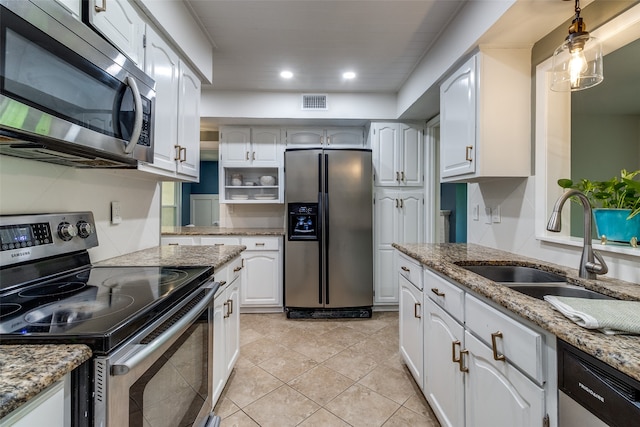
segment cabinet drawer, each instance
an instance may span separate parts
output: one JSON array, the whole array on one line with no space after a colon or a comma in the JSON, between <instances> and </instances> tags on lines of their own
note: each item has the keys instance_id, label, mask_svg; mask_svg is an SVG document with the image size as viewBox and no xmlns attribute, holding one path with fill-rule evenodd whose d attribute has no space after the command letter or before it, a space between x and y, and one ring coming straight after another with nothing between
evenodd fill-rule
<instances>
[{"instance_id":1,"label":"cabinet drawer","mask_svg":"<svg viewBox=\"0 0 640 427\"><path fill-rule=\"evenodd\" d=\"M542 335L491 307L487 304L472 296L467 294L465 304L466 328L494 350L494 356L499 358L502 354L508 362L515 365L540 384L543 384L542 348L543 344Z\"/></svg>"},{"instance_id":2,"label":"cabinet drawer","mask_svg":"<svg viewBox=\"0 0 640 427\"><path fill-rule=\"evenodd\" d=\"M444 309L456 319L461 322L465 321L464 310L464 291L452 283L428 269L424 269L425 294L438 305Z\"/></svg>"},{"instance_id":3,"label":"cabinet drawer","mask_svg":"<svg viewBox=\"0 0 640 427\"><path fill-rule=\"evenodd\" d=\"M241 240L241 244L247 247L246 251L257 250L279 250L279 237L243 237Z\"/></svg>"},{"instance_id":4,"label":"cabinet drawer","mask_svg":"<svg viewBox=\"0 0 640 427\"><path fill-rule=\"evenodd\" d=\"M215 246L222 245L240 245L240 237L203 237L199 240L201 245L211 245Z\"/></svg>"},{"instance_id":5,"label":"cabinet drawer","mask_svg":"<svg viewBox=\"0 0 640 427\"><path fill-rule=\"evenodd\" d=\"M197 244L196 239L192 237L163 237L165 236L161 237L161 245L181 245L192 246L196 244Z\"/></svg>"},{"instance_id":6,"label":"cabinet drawer","mask_svg":"<svg viewBox=\"0 0 640 427\"><path fill-rule=\"evenodd\" d=\"M404 277L421 291L423 288L422 266L417 262L411 258L403 254L398 252L397 263L396 267L400 275Z\"/></svg>"},{"instance_id":7,"label":"cabinet drawer","mask_svg":"<svg viewBox=\"0 0 640 427\"><path fill-rule=\"evenodd\" d=\"M244 261L241 257L237 257L228 264L227 282L230 284L234 282L240 275L241 271L244 267Z\"/></svg>"}]
</instances>

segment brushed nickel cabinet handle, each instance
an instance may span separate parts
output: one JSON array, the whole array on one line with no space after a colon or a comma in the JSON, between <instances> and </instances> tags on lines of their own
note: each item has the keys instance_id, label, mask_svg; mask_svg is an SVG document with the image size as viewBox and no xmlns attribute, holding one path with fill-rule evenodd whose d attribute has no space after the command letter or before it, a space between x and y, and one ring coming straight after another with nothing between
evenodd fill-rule
<instances>
[{"instance_id":1,"label":"brushed nickel cabinet handle","mask_svg":"<svg viewBox=\"0 0 640 427\"><path fill-rule=\"evenodd\" d=\"M99 6L96 4L94 8L97 13L104 12L106 12L107 8L106 4L106 0L102 0L101 4L103 5Z\"/></svg>"},{"instance_id":2,"label":"brushed nickel cabinet handle","mask_svg":"<svg viewBox=\"0 0 640 427\"><path fill-rule=\"evenodd\" d=\"M464 355L468 355L470 351L466 350L462 350L460 351L459 366L459 371L465 373L469 371L468 367L465 367L464 364Z\"/></svg>"},{"instance_id":3,"label":"brushed nickel cabinet handle","mask_svg":"<svg viewBox=\"0 0 640 427\"><path fill-rule=\"evenodd\" d=\"M400 182L400 176L398 171L396 171L396 181Z\"/></svg>"},{"instance_id":4,"label":"brushed nickel cabinet handle","mask_svg":"<svg viewBox=\"0 0 640 427\"><path fill-rule=\"evenodd\" d=\"M233 300L229 299L228 301L227 299L228 305L228 310L229 310L228 314L231 315L233 312Z\"/></svg>"},{"instance_id":5,"label":"brushed nickel cabinet handle","mask_svg":"<svg viewBox=\"0 0 640 427\"><path fill-rule=\"evenodd\" d=\"M176 161L180 160L181 146L177 144L175 146L174 144L175 153L174 157L174 161Z\"/></svg>"},{"instance_id":6,"label":"brushed nickel cabinet handle","mask_svg":"<svg viewBox=\"0 0 640 427\"><path fill-rule=\"evenodd\" d=\"M327 146L331 145L331 137L327 137Z\"/></svg>"},{"instance_id":7,"label":"brushed nickel cabinet handle","mask_svg":"<svg viewBox=\"0 0 640 427\"><path fill-rule=\"evenodd\" d=\"M454 341L452 341L452 362L455 363L459 363L460 361L460 357L456 357L456 347L461 345L461 342L458 340Z\"/></svg>"},{"instance_id":8,"label":"brushed nickel cabinet handle","mask_svg":"<svg viewBox=\"0 0 640 427\"><path fill-rule=\"evenodd\" d=\"M417 303L414 303L414 317L417 318L421 318L421 314L419 314L419 310L418 310L421 305L419 302L415 302Z\"/></svg>"},{"instance_id":9,"label":"brushed nickel cabinet handle","mask_svg":"<svg viewBox=\"0 0 640 427\"><path fill-rule=\"evenodd\" d=\"M255 152L256 151L252 152L252 160L254 161L256 160L256 156Z\"/></svg>"},{"instance_id":10,"label":"brushed nickel cabinet handle","mask_svg":"<svg viewBox=\"0 0 640 427\"><path fill-rule=\"evenodd\" d=\"M504 361L506 359L505 358L504 354L499 354L497 348L497 338L503 339L503 335L502 332L498 331L499 332L492 333L491 336L493 355L494 360L500 361Z\"/></svg>"},{"instance_id":11,"label":"brushed nickel cabinet handle","mask_svg":"<svg viewBox=\"0 0 640 427\"><path fill-rule=\"evenodd\" d=\"M220 281L219 283L219 287L221 288L225 286L227 282L225 281Z\"/></svg>"},{"instance_id":12,"label":"brushed nickel cabinet handle","mask_svg":"<svg viewBox=\"0 0 640 427\"><path fill-rule=\"evenodd\" d=\"M397 208L399 207L399 203L398 199L394 199L395 201L395 207Z\"/></svg>"},{"instance_id":13,"label":"brushed nickel cabinet handle","mask_svg":"<svg viewBox=\"0 0 640 427\"><path fill-rule=\"evenodd\" d=\"M404 182L405 180L405 174L403 170L401 173L401 181Z\"/></svg>"},{"instance_id":14,"label":"brushed nickel cabinet handle","mask_svg":"<svg viewBox=\"0 0 640 427\"><path fill-rule=\"evenodd\" d=\"M228 301L224 302L223 304L225 312L225 315L224 313L223 318L228 318L230 314L228 308Z\"/></svg>"},{"instance_id":15,"label":"brushed nickel cabinet handle","mask_svg":"<svg viewBox=\"0 0 640 427\"><path fill-rule=\"evenodd\" d=\"M406 272L410 272L410 269L409 268L405 266L401 266L401 269Z\"/></svg>"},{"instance_id":16,"label":"brushed nickel cabinet handle","mask_svg":"<svg viewBox=\"0 0 640 427\"><path fill-rule=\"evenodd\" d=\"M172 246L179 246L179 244L177 243L170 243L167 245Z\"/></svg>"},{"instance_id":17,"label":"brushed nickel cabinet handle","mask_svg":"<svg viewBox=\"0 0 640 427\"><path fill-rule=\"evenodd\" d=\"M255 243L255 246L258 247L264 247L265 245L265 243Z\"/></svg>"},{"instance_id":18,"label":"brushed nickel cabinet handle","mask_svg":"<svg viewBox=\"0 0 640 427\"><path fill-rule=\"evenodd\" d=\"M438 288L431 288L431 291L435 294L440 297L444 297L446 296L445 293L441 292Z\"/></svg>"},{"instance_id":19,"label":"brushed nickel cabinet handle","mask_svg":"<svg viewBox=\"0 0 640 427\"><path fill-rule=\"evenodd\" d=\"M240 271L242 268L242 266L238 266L240 267L235 267L233 270L234 273Z\"/></svg>"},{"instance_id":20,"label":"brushed nickel cabinet handle","mask_svg":"<svg viewBox=\"0 0 640 427\"><path fill-rule=\"evenodd\" d=\"M470 162L474 160L470 157L471 153L471 150L474 148L471 146L466 146L465 160L469 161Z\"/></svg>"},{"instance_id":21,"label":"brushed nickel cabinet handle","mask_svg":"<svg viewBox=\"0 0 640 427\"><path fill-rule=\"evenodd\" d=\"M404 208L404 203L403 199L400 199L400 208Z\"/></svg>"},{"instance_id":22,"label":"brushed nickel cabinet handle","mask_svg":"<svg viewBox=\"0 0 640 427\"><path fill-rule=\"evenodd\" d=\"M249 153L247 150L245 153L245 160L247 160L248 162L250 154Z\"/></svg>"},{"instance_id":23,"label":"brushed nickel cabinet handle","mask_svg":"<svg viewBox=\"0 0 640 427\"><path fill-rule=\"evenodd\" d=\"M181 147L180 150L180 161L181 163L186 161L186 147Z\"/></svg>"}]
</instances>

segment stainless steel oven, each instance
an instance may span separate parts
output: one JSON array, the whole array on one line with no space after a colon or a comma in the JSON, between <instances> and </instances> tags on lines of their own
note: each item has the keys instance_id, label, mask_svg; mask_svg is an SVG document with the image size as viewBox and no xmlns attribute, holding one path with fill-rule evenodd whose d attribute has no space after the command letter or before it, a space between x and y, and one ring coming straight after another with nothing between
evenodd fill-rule
<instances>
[{"instance_id":1,"label":"stainless steel oven","mask_svg":"<svg viewBox=\"0 0 640 427\"><path fill-rule=\"evenodd\" d=\"M213 299L219 285L214 279L212 266L91 266L87 249L98 245L92 212L0 216L0 341L5 344L75 343L89 345L94 357L83 365L83 373L72 376L72 389L81 391L74 394L72 402L72 427L114 427L171 426L208 427L220 422L212 413L213 391Z\"/></svg>"},{"instance_id":2,"label":"stainless steel oven","mask_svg":"<svg viewBox=\"0 0 640 427\"><path fill-rule=\"evenodd\" d=\"M78 167L137 167L137 161L153 162L153 121L155 106L155 82L116 49L89 28L66 13L52 1L0 0L0 153L25 158Z\"/></svg>"},{"instance_id":3,"label":"stainless steel oven","mask_svg":"<svg viewBox=\"0 0 640 427\"><path fill-rule=\"evenodd\" d=\"M212 412L213 310L213 298L218 285L212 281L202 286L197 293L164 316L145 328L125 343L115 353L95 358L95 427L120 426L188 427L214 425L217 418L210 416Z\"/></svg>"}]
</instances>

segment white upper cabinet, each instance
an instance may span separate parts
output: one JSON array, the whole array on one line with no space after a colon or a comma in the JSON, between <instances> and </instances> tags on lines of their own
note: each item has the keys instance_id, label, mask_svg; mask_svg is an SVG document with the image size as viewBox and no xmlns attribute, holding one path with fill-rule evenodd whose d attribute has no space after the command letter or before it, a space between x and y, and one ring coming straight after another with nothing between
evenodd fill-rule
<instances>
[{"instance_id":1,"label":"white upper cabinet","mask_svg":"<svg viewBox=\"0 0 640 427\"><path fill-rule=\"evenodd\" d=\"M231 127L224 127L220 129L220 161L222 165L237 167L281 167L283 152L280 142L280 128L258 127Z\"/></svg>"},{"instance_id":2,"label":"white upper cabinet","mask_svg":"<svg viewBox=\"0 0 640 427\"><path fill-rule=\"evenodd\" d=\"M475 182L486 178L507 177L525 177L531 174L531 118L530 91L531 70L529 49L486 49L472 57L442 83L440 87L440 168L442 182Z\"/></svg>"},{"instance_id":3,"label":"white upper cabinet","mask_svg":"<svg viewBox=\"0 0 640 427\"><path fill-rule=\"evenodd\" d=\"M418 187L423 185L423 156L422 152L423 146L423 129L400 123L373 123L371 127L371 134L374 168L374 185L379 186L410 187L414 186Z\"/></svg>"},{"instance_id":4,"label":"white upper cabinet","mask_svg":"<svg viewBox=\"0 0 640 427\"><path fill-rule=\"evenodd\" d=\"M55 0L55 2L59 4L66 10L76 19L81 20L81 0Z\"/></svg>"},{"instance_id":5,"label":"white upper cabinet","mask_svg":"<svg viewBox=\"0 0 640 427\"><path fill-rule=\"evenodd\" d=\"M142 170L158 174L168 178L196 182L199 178L199 159L200 155L199 142L200 115L199 111L201 86L200 81L165 41L149 27L147 33L147 46L145 50L145 72L156 81L156 90L154 132L154 164L145 164L138 166Z\"/></svg>"},{"instance_id":6,"label":"white upper cabinet","mask_svg":"<svg viewBox=\"0 0 640 427\"><path fill-rule=\"evenodd\" d=\"M288 128L284 130L284 138L287 148L365 148L364 130L362 128L340 127L334 128Z\"/></svg>"},{"instance_id":7,"label":"white upper cabinet","mask_svg":"<svg viewBox=\"0 0 640 427\"><path fill-rule=\"evenodd\" d=\"M145 22L133 5L127 0L89 0L88 5L88 15L89 23L108 40L122 52L130 58L138 67L143 68L144 52L144 43L143 39L145 32Z\"/></svg>"}]
</instances>

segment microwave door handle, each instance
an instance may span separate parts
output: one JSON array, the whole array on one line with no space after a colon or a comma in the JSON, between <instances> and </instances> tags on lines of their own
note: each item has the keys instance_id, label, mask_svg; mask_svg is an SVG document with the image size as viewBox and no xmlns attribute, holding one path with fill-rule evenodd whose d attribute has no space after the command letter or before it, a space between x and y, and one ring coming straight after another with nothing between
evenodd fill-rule
<instances>
[{"instance_id":1,"label":"microwave door handle","mask_svg":"<svg viewBox=\"0 0 640 427\"><path fill-rule=\"evenodd\" d=\"M125 82L131 89L134 98L135 114L134 125L133 130L130 141L127 144L124 151L128 154L132 153L135 148L141 134L142 128L143 115L142 106L142 102L139 90L136 83L135 79L130 76L126 76Z\"/></svg>"},{"instance_id":2,"label":"microwave door handle","mask_svg":"<svg viewBox=\"0 0 640 427\"><path fill-rule=\"evenodd\" d=\"M164 345L178 339L182 334L199 316L202 311L210 304L214 297L216 292L212 291L207 293L205 297L185 315L159 336L148 344L138 346L142 349L123 361L119 361L111 366L111 375L115 376L126 374L148 358L151 357L154 361L158 357L152 357L157 351L160 354L165 351Z\"/></svg>"}]
</instances>

